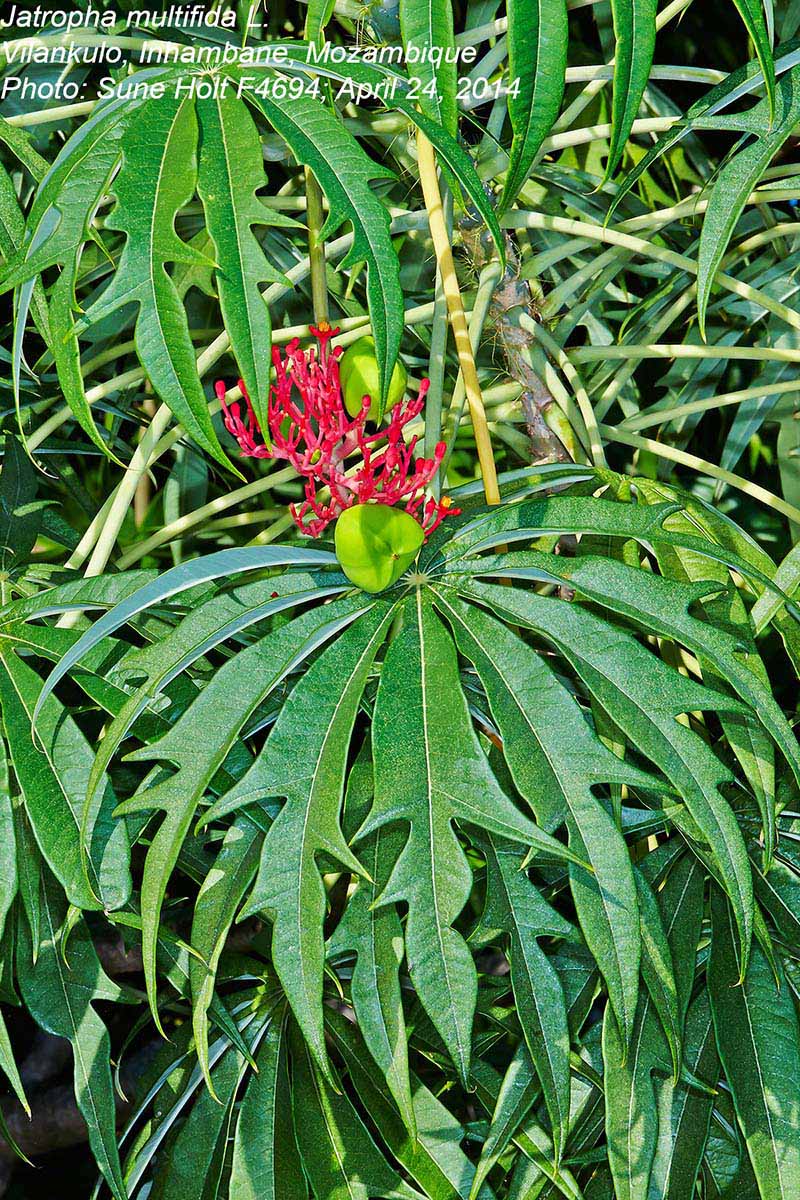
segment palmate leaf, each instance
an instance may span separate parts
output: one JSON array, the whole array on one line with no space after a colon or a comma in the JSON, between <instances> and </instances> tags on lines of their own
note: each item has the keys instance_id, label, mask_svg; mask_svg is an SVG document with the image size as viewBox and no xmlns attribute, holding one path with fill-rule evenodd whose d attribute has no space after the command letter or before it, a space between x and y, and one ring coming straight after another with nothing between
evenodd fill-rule
<instances>
[{"instance_id":1,"label":"palmate leaf","mask_svg":"<svg viewBox=\"0 0 800 1200\"><path fill-rule=\"evenodd\" d=\"M393 1156L419 1185L430 1200L468 1200L475 1171L474 1165L461 1148L464 1130L446 1106L415 1075L411 1078L416 1134L410 1133L397 1108L386 1084L374 1070L374 1065L357 1029L336 1012L326 1010L326 1027L333 1045L344 1061L359 1099L375 1124ZM478 1200L495 1200L488 1184L483 1184Z\"/></svg>"},{"instance_id":2,"label":"palmate leaf","mask_svg":"<svg viewBox=\"0 0 800 1200\"><path fill-rule=\"evenodd\" d=\"M414 71L420 81L419 92L419 104L422 111L444 128L452 137L457 133L458 115L456 96L457 88L458 63L446 54L455 47L452 5L449 0L400 0L400 21L404 50L407 58L410 51L427 52L431 46L442 50L442 60L438 66L425 57L414 64ZM429 94L434 87L436 96Z\"/></svg>"},{"instance_id":3,"label":"palmate leaf","mask_svg":"<svg viewBox=\"0 0 800 1200\"><path fill-rule=\"evenodd\" d=\"M564 90L568 43L567 4L562 0L508 0L508 69L509 87L518 83L518 94L509 94L507 103L513 136L507 172L498 208L501 212L512 204L528 176L532 164L544 140L548 136L559 112Z\"/></svg>"},{"instance_id":4,"label":"palmate leaf","mask_svg":"<svg viewBox=\"0 0 800 1200\"><path fill-rule=\"evenodd\" d=\"M378 601L315 662L287 700L264 748L243 782L243 799L256 788L260 797L286 796L286 802L271 827L262 850L258 875L244 914L266 911L273 917L272 960L298 1022L320 1068L330 1077L322 1020L324 948L322 928L327 898L319 872L318 857L324 855L360 875L364 870L345 842L339 823L349 745L357 710L372 662L388 632L394 606Z\"/></svg>"},{"instance_id":5,"label":"palmate leaf","mask_svg":"<svg viewBox=\"0 0 800 1200\"><path fill-rule=\"evenodd\" d=\"M771 118L775 115L777 104L775 74L775 65L769 32L765 15L765 5L759 0L733 0L755 49L764 79Z\"/></svg>"},{"instance_id":6,"label":"palmate leaf","mask_svg":"<svg viewBox=\"0 0 800 1200\"><path fill-rule=\"evenodd\" d=\"M552 1145L546 1131L529 1109L524 1115L525 1088L523 1079L521 1083L517 1112L519 1116L527 1115L524 1123L518 1126L514 1134L514 1140L527 1158L538 1166L543 1174L551 1183L557 1194L569 1200L583 1200L583 1196L575 1178L569 1169L560 1165L555 1158ZM500 1109L504 1105L509 1091L514 1089L513 1070L521 1062L518 1054L503 1081L491 1063L483 1059L476 1062L474 1068L477 1095L483 1105L490 1111ZM473 1180L473 1194L475 1194L475 1184Z\"/></svg>"},{"instance_id":7,"label":"palmate leaf","mask_svg":"<svg viewBox=\"0 0 800 1200\"><path fill-rule=\"evenodd\" d=\"M14 185L5 167L0 164L0 252L7 263L13 261L17 256L24 241L25 221ZM43 287L41 281L37 281L32 292L31 299L32 315L38 329L45 341L50 345L49 315Z\"/></svg>"},{"instance_id":8,"label":"palmate leaf","mask_svg":"<svg viewBox=\"0 0 800 1200\"><path fill-rule=\"evenodd\" d=\"M322 566L335 564L335 556L328 552L303 548L263 546L222 550L178 566L131 590L129 579L138 584L143 577L143 572L133 572L128 575L84 580L55 589L57 597L48 592L34 600L32 612L20 602L7 610L10 616L30 615L75 608L105 607L113 598L115 606L91 626L68 653L64 655L45 681L34 715L34 723L39 711L60 680L68 674L94 646L151 607L169 600L190 589L211 581L250 571L267 570L284 566Z\"/></svg>"},{"instance_id":9,"label":"palmate leaf","mask_svg":"<svg viewBox=\"0 0 800 1200\"><path fill-rule=\"evenodd\" d=\"M656 1145L658 1126L654 1072L669 1073L670 1049L652 997L645 992L640 997L633 1036L627 1055L612 1010L607 1009L603 1025L603 1047L608 1153L617 1196L621 1200L648 1200L651 1167ZM699 937L702 914L702 874L689 855L670 874L664 889L658 893L658 905L669 945L682 971L680 1025L683 1019L694 976L694 953Z\"/></svg>"},{"instance_id":10,"label":"palmate leaf","mask_svg":"<svg viewBox=\"0 0 800 1200\"><path fill-rule=\"evenodd\" d=\"M391 106L401 112L424 132L437 151L441 160L464 190L489 229L501 260L505 264L505 244L494 207L479 176L471 156L448 131L419 108L418 99L412 91L410 81L406 74L383 63L356 59L340 65L329 62L313 65L314 72L342 83L360 83L370 86L376 95L381 95L381 85L388 88L391 99ZM307 44L300 42L281 42L275 53L281 55L275 66L305 76L310 72Z\"/></svg>"},{"instance_id":11,"label":"palmate leaf","mask_svg":"<svg viewBox=\"0 0 800 1200\"><path fill-rule=\"evenodd\" d=\"M142 681L117 710L106 731L95 758L90 779L90 791L94 788L96 780L108 765L142 713L171 683L194 663L229 638L234 638L258 622L292 608L340 594L345 588L330 575L325 578L305 572L294 571L254 583L232 588L197 605L167 634L148 646L133 650L114 668L111 679L124 683L131 679Z\"/></svg>"},{"instance_id":12,"label":"palmate leaf","mask_svg":"<svg viewBox=\"0 0 800 1200\"><path fill-rule=\"evenodd\" d=\"M92 806L86 807L87 785L94 755L81 729L56 697L49 696L41 709L35 738L33 731L33 712L41 691L41 678L14 652L13 641L4 640L0 648L0 698L12 762L23 794L26 811L38 844L53 873L64 888L71 903L82 909L120 908L127 901L131 888L128 836L124 824L112 819L117 801L107 777L102 779Z\"/></svg>"},{"instance_id":13,"label":"palmate leaf","mask_svg":"<svg viewBox=\"0 0 800 1200\"><path fill-rule=\"evenodd\" d=\"M295 1134L305 1170L317 1200L369 1200L380 1197L389 1200L426 1200L423 1194L403 1181L378 1148L358 1113L347 1096L334 1094L305 1044L297 1038L294 1042L293 1069L293 1110Z\"/></svg>"},{"instance_id":14,"label":"palmate leaf","mask_svg":"<svg viewBox=\"0 0 800 1200\"><path fill-rule=\"evenodd\" d=\"M259 184L266 184L260 139L247 107L225 91L219 97L196 102L200 133L198 188L204 208L207 228L215 246L217 262L215 276L224 323L237 362L262 430L268 429L267 403L271 360L271 326L269 312L257 285L279 281L285 278L269 262L253 230L253 226L293 222L265 206L255 195Z\"/></svg>"},{"instance_id":15,"label":"palmate leaf","mask_svg":"<svg viewBox=\"0 0 800 1200\"><path fill-rule=\"evenodd\" d=\"M657 1085L658 1133L650 1177L649 1200L679 1200L692 1193L705 1150L714 1103L713 1097L686 1083L663 1079ZM701 992L690 1005L686 1017L683 1045L683 1061L688 1072L714 1088L720 1068L707 992Z\"/></svg>"},{"instance_id":16,"label":"palmate leaf","mask_svg":"<svg viewBox=\"0 0 800 1200\"><path fill-rule=\"evenodd\" d=\"M213 1088L200 1090L186 1119L181 1125L173 1142L167 1147L166 1160L159 1181L162 1200L182 1200L194 1191L216 1198L223 1194L220 1186L234 1114L233 1109L236 1092L245 1072L245 1061L233 1048L223 1050L212 1074ZM267 1018L260 1014L249 1025L246 1036L251 1039L259 1035L259 1028Z\"/></svg>"},{"instance_id":17,"label":"palmate leaf","mask_svg":"<svg viewBox=\"0 0 800 1200\"><path fill-rule=\"evenodd\" d=\"M363 837L393 822L408 825L408 838L379 902L407 902L406 946L409 970L419 997L451 1055L462 1080L468 1079L472 1024L477 986L475 967L463 938L452 926L468 897L472 876L453 827L454 819L572 861L578 857L522 816L500 788L473 731L461 689L453 644L423 591L405 601L403 627L392 642L383 665L373 721L375 764L375 804L359 836Z\"/></svg>"},{"instance_id":18,"label":"palmate leaf","mask_svg":"<svg viewBox=\"0 0 800 1200\"><path fill-rule=\"evenodd\" d=\"M398 259L390 238L390 223L387 209L370 187L370 179L393 178L392 172L370 159L329 110L311 96L304 94L299 98L281 101L257 90L245 92L247 98L285 140L299 162L311 169L329 201L330 211L320 237L329 236L346 221L351 222L354 238L351 249L343 262L343 267L359 262L367 263L367 296L380 380L381 396L385 396L399 348L404 318L404 308Z\"/></svg>"},{"instance_id":19,"label":"palmate leaf","mask_svg":"<svg viewBox=\"0 0 800 1200\"><path fill-rule=\"evenodd\" d=\"M328 954L331 959L346 953L356 955L351 982L351 997L361 1033L373 1058L381 1070L404 1121L411 1132L415 1132L415 1120L409 1075L407 1033L402 1003L399 970L403 955L403 929L395 906L379 906L378 901L404 844L403 830L390 828L379 830L359 843L358 856L368 876L362 876L329 943ZM371 745L367 738L348 775L342 830L348 843L352 840L366 817L374 800L374 781Z\"/></svg>"},{"instance_id":20,"label":"palmate leaf","mask_svg":"<svg viewBox=\"0 0 800 1200\"><path fill-rule=\"evenodd\" d=\"M778 153L800 119L800 69L794 68L780 77L776 90L761 104L775 110L775 126L766 136L758 136L750 145L736 153L720 172L714 183L702 227L698 255L697 294L698 315L701 331L705 330L706 314L716 271L721 262L747 199L760 180L763 173ZM742 0L741 8L751 8L750 0Z\"/></svg>"},{"instance_id":21,"label":"palmate leaf","mask_svg":"<svg viewBox=\"0 0 800 1200\"><path fill-rule=\"evenodd\" d=\"M636 747L661 769L679 793L707 844L733 905L745 962L753 929L753 885L746 849L736 818L719 788L731 779L730 772L698 735L674 719L682 713L729 707L736 712L740 702L716 693L675 672L628 634L577 605L493 585L475 583L464 589L464 593L498 610L515 623L535 630L554 644L580 675L591 693Z\"/></svg>"},{"instance_id":22,"label":"palmate leaf","mask_svg":"<svg viewBox=\"0 0 800 1200\"><path fill-rule=\"evenodd\" d=\"M192 921L191 945L200 957L190 956L188 964L192 998L192 1017L196 1049L210 1092L214 1093L208 1058L209 1023L217 971L226 940L239 908L252 882L257 866L263 835L249 820L241 819L229 827L212 868L205 877L198 893Z\"/></svg>"},{"instance_id":23,"label":"palmate leaf","mask_svg":"<svg viewBox=\"0 0 800 1200\"><path fill-rule=\"evenodd\" d=\"M112 283L88 309L82 323L96 323L131 303L138 306L135 334L137 353L154 388L194 440L222 465L230 466L211 423L206 398L199 380L187 317L175 284L167 272L167 264L203 261L198 251L176 235L174 224L178 210L193 197L197 176L197 121L193 99L170 94L150 100L124 132L121 140L122 164L113 186L116 203L105 225L126 235L126 244Z\"/></svg>"},{"instance_id":24,"label":"palmate leaf","mask_svg":"<svg viewBox=\"0 0 800 1200\"><path fill-rule=\"evenodd\" d=\"M61 308L70 296L74 296L80 249L88 235L91 220L119 159L121 138L142 102L114 98L99 105L75 135L62 149L40 184L28 218L24 242L17 257L0 272L0 289L19 288L15 314L13 361L15 390L18 396L19 374L27 316L38 290L36 276L55 264L60 264L66 278L60 287ZM65 395L82 428L105 453L105 444L97 429L81 383L75 391L75 375L71 371L63 377ZM61 340L72 338L72 316L65 325L52 329L54 346L62 344L66 347L61 362L72 364L72 346Z\"/></svg>"},{"instance_id":25,"label":"palmate leaf","mask_svg":"<svg viewBox=\"0 0 800 1200\"><path fill-rule=\"evenodd\" d=\"M420 554L420 567L436 564L441 555L451 570L456 560L518 541L531 541L546 534L587 533L597 536L631 539L646 547L662 545L695 551L702 558L709 558L738 572L747 580L771 592L780 593L780 589L759 564L719 541L671 528L667 521L685 507L681 499L661 504L624 504L602 499L565 496L524 500L516 504L492 508L471 519L465 517L460 519L458 528L445 528L439 537L433 537Z\"/></svg>"},{"instance_id":26,"label":"palmate leaf","mask_svg":"<svg viewBox=\"0 0 800 1200\"><path fill-rule=\"evenodd\" d=\"M554 1191L572 1198L580 1193L572 1174L559 1164L551 1141L539 1123L536 1107L539 1095L536 1071L525 1043L518 1047L501 1082L486 1062L481 1063L478 1090L481 1102L492 1114L491 1125L484 1143L475 1178L485 1178L504 1153L512 1139L522 1152L518 1162L520 1186L516 1192L511 1186L512 1195L539 1195L549 1179ZM571 944L569 950L578 953L573 961L556 952L550 956L562 987L569 999L568 1022L572 1034L583 1025L591 1008L595 993L596 971L580 958L581 953L591 962L591 958L583 948ZM575 1131L586 1115L586 1108L597 1106L597 1090L576 1072L571 1078L569 1120L570 1145L575 1150ZM599 1043L596 1025L584 1041L582 1052L585 1060L600 1065L599 1044L590 1051L587 1043L590 1038ZM538 1190L532 1189L532 1175L538 1179ZM473 1180L473 1195L477 1189Z\"/></svg>"},{"instance_id":27,"label":"palmate leaf","mask_svg":"<svg viewBox=\"0 0 800 1200\"><path fill-rule=\"evenodd\" d=\"M286 1006L273 1014L257 1053L258 1073L251 1078L241 1104L235 1133L228 1200L307 1200L308 1193L293 1129L288 1061Z\"/></svg>"},{"instance_id":28,"label":"palmate leaf","mask_svg":"<svg viewBox=\"0 0 800 1200\"><path fill-rule=\"evenodd\" d=\"M700 97L670 129L661 135L623 179L610 207L609 218L622 200L656 161L691 134L693 129L712 128L751 132L764 135L769 134L769 121L763 118L769 115L759 104L748 110L719 115L724 109L755 90L763 77L761 65L757 57L731 73ZM775 71L780 73L796 63L795 53L798 43L796 39L783 44L783 52L775 62ZM751 114L758 109L755 120Z\"/></svg>"},{"instance_id":29,"label":"palmate leaf","mask_svg":"<svg viewBox=\"0 0 800 1200\"><path fill-rule=\"evenodd\" d=\"M800 1032L797 1013L783 974L779 967L779 986L761 949L755 946L745 973L733 930L729 907L718 891L712 894L712 940L709 967L709 994L720 1056L733 1098L736 1114L762 1196L786 1200L800 1192L800 1144L797 1137L800 1112L797 1081L800 1076Z\"/></svg>"},{"instance_id":30,"label":"palmate leaf","mask_svg":"<svg viewBox=\"0 0 800 1200\"><path fill-rule=\"evenodd\" d=\"M41 893L42 935L38 956L34 962L32 941L25 922L21 922L17 964L21 992L27 1006L37 1023L48 1032L71 1043L74 1061L74 1088L77 1105L86 1123L91 1149L116 1200L127 1200L127 1191L121 1170L115 1132L115 1106L109 1059L110 1045L108 1033L93 1006L95 1000L118 1001L121 990L103 973L87 929L81 918L69 927L69 961L63 958L61 941L67 930L67 914L63 894L47 873Z\"/></svg>"},{"instance_id":31,"label":"palmate leaf","mask_svg":"<svg viewBox=\"0 0 800 1200\"><path fill-rule=\"evenodd\" d=\"M683 577L704 581L690 585L656 577L649 573L611 558L582 553L574 559L540 551L524 551L503 556L502 569L498 560L485 559L471 565L477 575L564 582L580 597L600 603L608 609L624 616L645 630L671 638L700 655L713 680L724 679L751 708L748 725L758 722L786 757L796 778L800 779L800 745L773 696L747 624L743 606L722 564L680 547L656 543L655 553L660 563L667 563L674 577L676 559ZM760 798L768 850L775 842L774 795ZM740 613L745 626L731 629L732 622L721 620L723 603L733 614ZM691 611L702 603L707 611L712 604L718 620L702 620ZM729 722L726 731L736 746L737 731L733 723L738 720L740 729L744 718L720 716ZM753 756L758 755L758 747L753 740Z\"/></svg>"},{"instance_id":32,"label":"palmate leaf","mask_svg":"<svg viewBox=\"0 0 800 1200\"><path fill-rule=\"evenodd\" d=\"M37 474L25 452L20 441L10 433L6 433L3 442L2 469L0 473L0 569L12 578L24 572L28 557L35 544L39 533L40 523L36 505L38 482Z\"/></svg>"},{"instance_id":33,"label":"palmate leaf","mask_svg":"<svg viewBox=\"0 0 800 1200\"><path fill-rule=\"evenodd\" d=\"M8 758L3 733L2 720L0 717L0 937L3 931L8 914L17 892L16 840L14 830L14 820L13 803L10 787Z\"/></svg>"},{"instance_id":34,"label":"palmate leaf","mask_svg":"<svg viewBox=\"0 0 800 1200\"><path fill-rule=\"evenodd\" d=\"M612 133L606 169L606 179L611 176L619 164L640 106L652 64L656 37L656 0L611 0L614 30L616 40L612 108Z\"/></svg>"},{"instance_id":35,"label":"palmate leaf","mask_svg":"<svg viewBox=\"0 0 800 1200\"><path fill-rule=\"evenodd\" d=\"M566 818L572 850L591 864L592 873L570 866L571 889L583 932L606 981L610 998L626 1042L631 1033L639 983L640 941L636 889L626 844L602 804L594 796L592 787L611 782L654 786L655 781L618 759L593 735L580 709L543 658L501 623L477 609L442 596L440 604L453 623L457 644L474 663L482 680L503 740L505 757L517 787L546 828L553 828ZM558 1119L550 1115L562 1136L570 1102L564 1061Z\"/></svg>"},{"instance_id":36,"label":"palmate leaf","mask_svg":"<svg viewBox=\"0 0 800 1200\"><path fill-rule=\"evenodd\" d=\"M476 841L487 857L487 897L477 936L496 930L508 936L513 991L527 1052L535 1065L541 1084L551 1122L556 1161L560 1156L568 1129L570 1104L569 1037L566 1003L558 973L537 942L537 937L550 936L560 937L573 935L573 927L542 899L537 889L523 871L524 854L518 846L487 834ZM491 1165L491 1159L485 1171L478 1170L472 1191L475 1196Z\"/></svg>"},{"instance_id":37,"label":"palmate leaf","mask_svg":"<svg viewBox=\"0 0 800 1200\"><path fill-rule=\"evenodd\" d=\"M357 598L309 611L227 661L162 740L130 754L137 761L168 761L178 768L174 774L153 783L149 776L138 792L118 808L119 814L162 811L166 814L148 850L141 888L141 903L143 918L143 966L154 1020L160 1025L156 1002L156 960L158 927L165 890L203 793L236 743L243 725L258 706L283 679L325 641L350 622L364 606Z\"/></svg>"}]
</instances>

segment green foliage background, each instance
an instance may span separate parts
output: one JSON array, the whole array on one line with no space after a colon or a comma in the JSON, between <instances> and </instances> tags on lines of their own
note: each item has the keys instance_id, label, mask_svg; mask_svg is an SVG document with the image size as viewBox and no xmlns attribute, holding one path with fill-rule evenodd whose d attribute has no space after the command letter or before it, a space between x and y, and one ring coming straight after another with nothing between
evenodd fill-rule
<instances>
[{"instance_id":1,"label":"green foliage background","mask_svg":"<svg viewBox=\"0 0 800 1200\"><path fill-rule=\"evenodd\" d=\"M69 1045L73 1091L60 1120L88 1140L102 1193L139 1200L367 1200L371 1199L788 1200L800 1194L800 750L793 729L797 705L800 493L795 129L800 125L800 8L792 2L506 0L312 3L271 7L247 38L285 46L285 66L247 69L269 87L236 95L245 67L140 66L143 35L119 27L99 39L124 51L116 95L99 94L101 68L80 65L88 99L72 105L7 101L0 125L0 283L11 300L0 346L3 453L0 475L0 1067L7 1082L0 1163L51 1148L36 1139L48 1097L24 1051L35 1027ZM449 449L438 483L462 508L429 539L411 573L375 597L350 586L330 546L299 538L286 508L302 491L290 468L234 458L212 382L241 376L264 417L272 346L306 336L323 292L344 346L370 332L385 385L397 358L432 387L416 431L428 453L443 438ZM433 142L502 492L500 506L484 505L473 430L417 171L416 128ZM307 42L478 48L474 68L423 70L421 95L399 68L361 61L309 71ZM336 99L342 85L395 79L393 107ZM160 44L242 44L242 34L157 29ZM60 67L19 67L8 28L0 48L6 74L55 79ZM224 95L194 97L174 87L196 75L230 82ZM0 1179L11 1195L33 1195L37 1177L24 1165ZM69 1160L79 1196L94 1194L82 1149ZM123 83L164 81L164 98L130 95ZM43 1186L64 1187L57 1164Z\"/></svg>"}]
</instances>

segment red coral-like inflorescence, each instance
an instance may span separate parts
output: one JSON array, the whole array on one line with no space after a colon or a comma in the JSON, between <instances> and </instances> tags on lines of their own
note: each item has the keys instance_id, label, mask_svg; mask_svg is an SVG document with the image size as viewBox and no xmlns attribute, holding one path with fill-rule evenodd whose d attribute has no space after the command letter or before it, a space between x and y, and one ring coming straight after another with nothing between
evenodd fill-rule
<instances>
[{"instance_id":1,"label":"red coral-like inflorescence","mask_svg":"<svg viewBox=\"0 0 800 1200\"><path fill-rule=\"evenodd\" d=\"M269 446L266 442L242 379L237 382L246 408L243 413L239 402L227 402L225 382L219 381L214 389L222 405L225 427L239 443L243 457L285 459L305 480L305 501L289 508L300 531L316 538L348 507L372 501L391 506L401 505L418 521L428 536L449 513L458 513L446 497L439 501L424 494L446 454L445 442L437 445L432 459L413 457L419 438L413 436L406 444L403 429L421 413L430 381L423 379L417 398L400 401L391 411L387 427L366 432L371 397L365 395L361 412L351 419L344 404L337 363L342 348L331 348L330 341L339 331L324 325L310 329L320 348L301 349L298 338L288 343L284 356L276 346L272 355L277 379L268 399ZM317 493L319 488L329 488L330 496L324 501ZM358 454L361 459L347 470L344 463Z\"/></svg>"}]
</instances>

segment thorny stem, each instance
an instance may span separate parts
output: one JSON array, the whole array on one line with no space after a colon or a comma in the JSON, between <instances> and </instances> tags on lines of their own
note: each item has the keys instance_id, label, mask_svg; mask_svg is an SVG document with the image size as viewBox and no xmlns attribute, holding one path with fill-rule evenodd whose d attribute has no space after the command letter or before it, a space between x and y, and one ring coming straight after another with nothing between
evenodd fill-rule
<instances>
[{"instance_id":1,"label":"thorny stem","mask_svg":"<svg viewBox=\"0 0 800 1200\"><path fill-rule=\"evenodd\" d=\"M465 314L445 221L433 147L423 132L417 129L417 145L419 172L437 264L440 272L470 410L486 500L490 504L499 504L500 495L491 440Z\"/></svg>"}]
</instances>

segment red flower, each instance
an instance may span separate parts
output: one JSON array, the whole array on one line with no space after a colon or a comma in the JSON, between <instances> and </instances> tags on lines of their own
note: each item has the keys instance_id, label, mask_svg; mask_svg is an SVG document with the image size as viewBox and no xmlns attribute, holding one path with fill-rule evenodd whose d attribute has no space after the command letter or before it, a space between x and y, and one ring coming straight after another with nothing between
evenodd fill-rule
<instances>
[{"instance_id":1,"label":"red flower","mask_svg":"<svg viewBox=\"0 0 800 1200\"><path fill-rule=\"evenodd\" d=\"M268 418L271 447L266 443L242 379L237 382L246 407L243 415L239 402L227 403L224 382L216 382L215 391L222 404L225 427L239 443L243 457L286 459L305 480L305 501L289 508L301 532L316 537L348 507L371 501L392 506L402 504L429 535L449 513L458 513L447 497L439 501L424 494L446 454L445 442L438 443L432 459L414 458L418 437L404 441L404 427L421 413L430 381L423 379L416 399L403 400L390 411L388 426L366 433L370 397L365 395L361 413L351 419L345 409L340 382L338 360L342 348L330 349L329 342L339 331L325 325L311 330L320 347L302 350L297 338L288 343L284 356L276 346L272 353L277 383L269 389ZM345 470L346 459L361 456L349 473ZM324 501L318 496L318 488L328 487L331 497Z\"/></svg>"}]
</instances>

